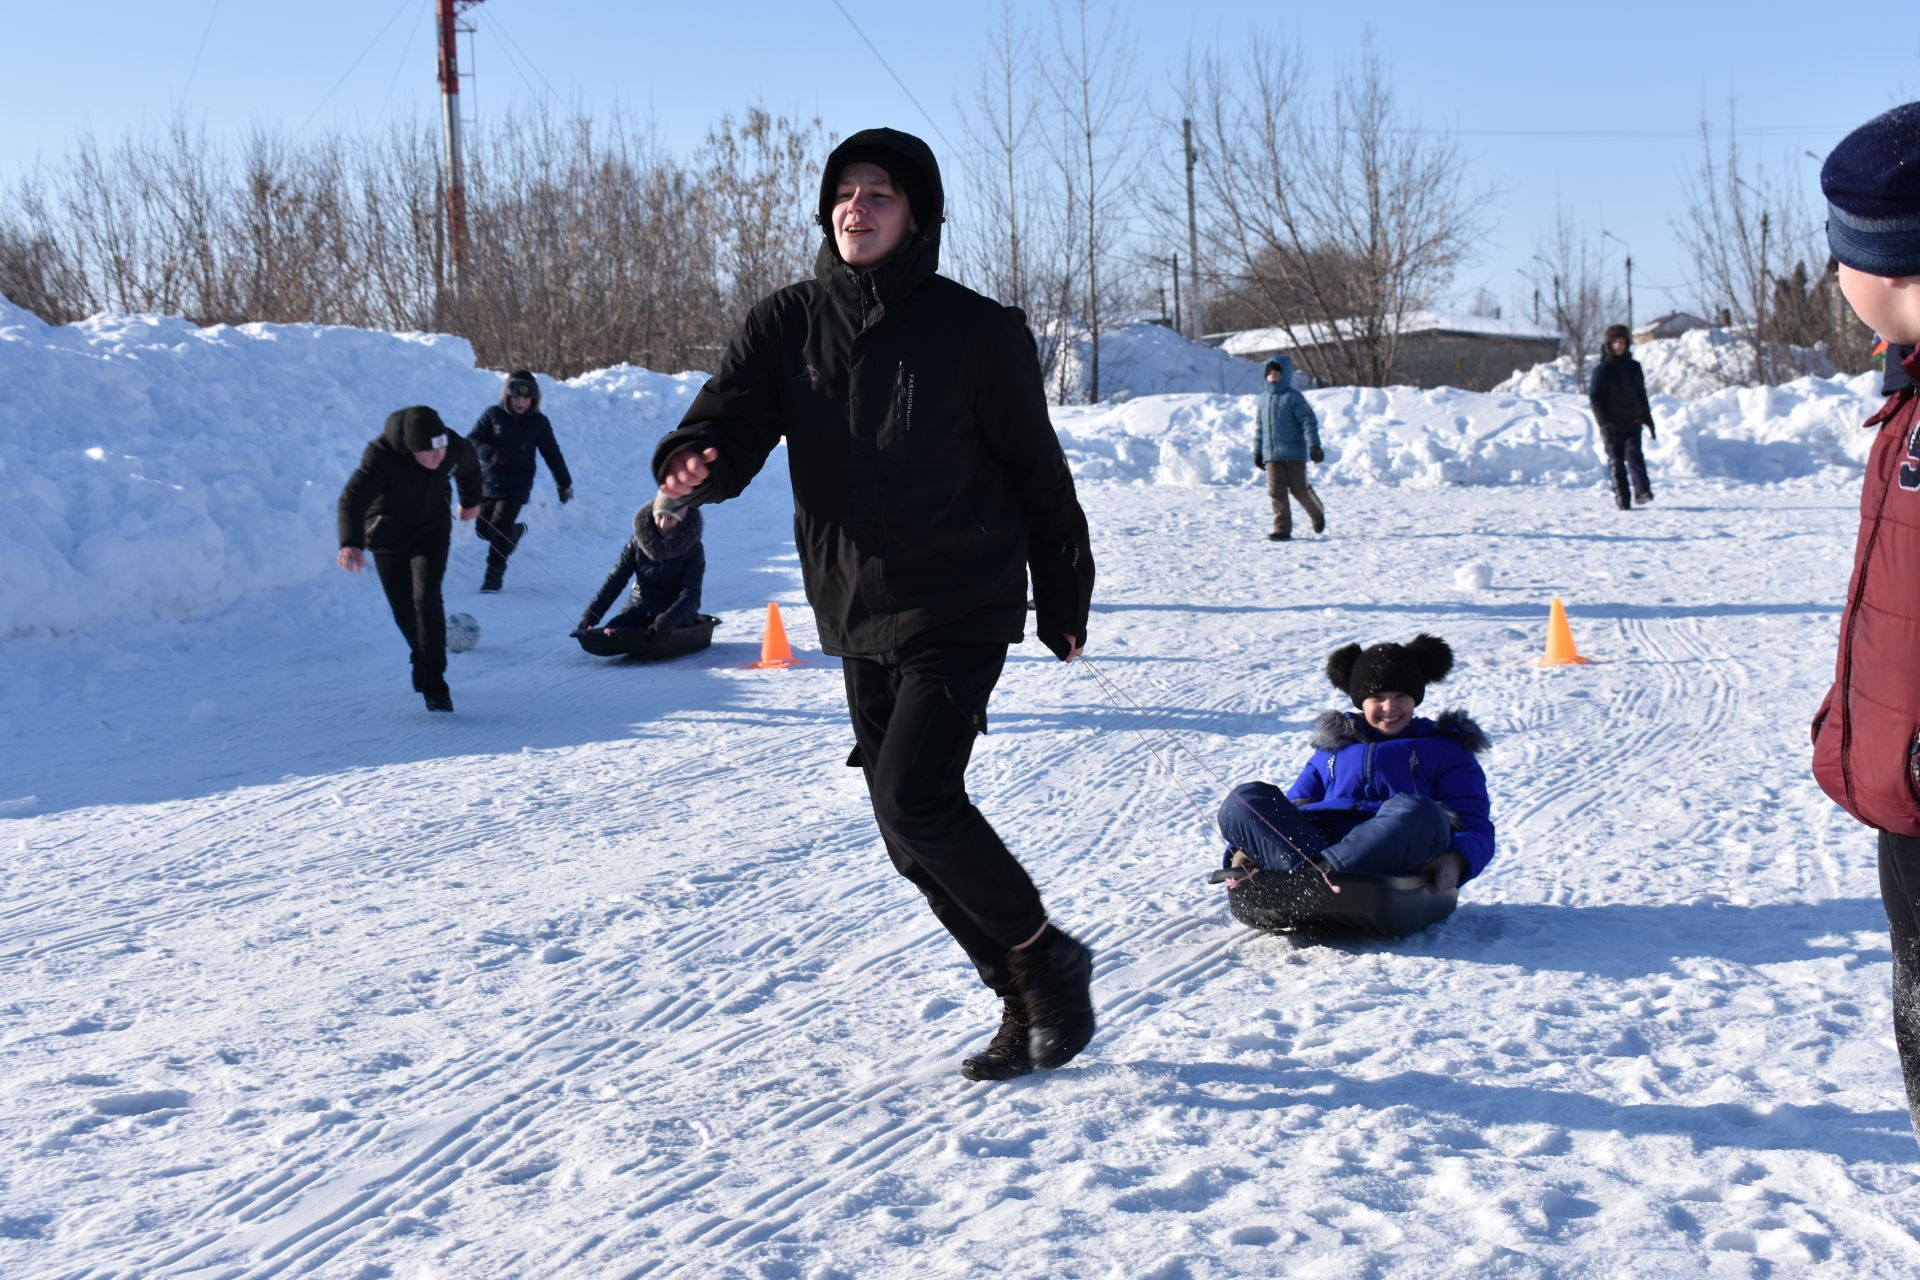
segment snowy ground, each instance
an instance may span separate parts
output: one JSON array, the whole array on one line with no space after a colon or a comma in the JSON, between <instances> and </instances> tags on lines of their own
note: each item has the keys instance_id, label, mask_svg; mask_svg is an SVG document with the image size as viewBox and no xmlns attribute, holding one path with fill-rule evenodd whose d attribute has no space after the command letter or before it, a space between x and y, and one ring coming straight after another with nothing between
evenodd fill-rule
<instances>
[{"instance_id":1,"label":"snowy ground","mask_svg":"<svg viewBox=\"0 0 1920 1280\"><path fill-rule=\"evenodd\" d=\"M1339 1276L1908 1275L1920 1264L1920 1184L1886 1021L1887 954L1869 841L1806 778L1805 724L1824 682L1853 521L1845 486L1668 484L1653 509L1616 514L1590 491L1332 489L1330 537L1280 547L1262 542L1264 497L1250 488L1177 489L1083 482L1102 574L1091 653L1148 716L1124 713L1030 642L1011 661L970 778L977 798L1032 867L1055 912L1096 947L1100 1037L1066 1070L1005 1085L966 1084L953 1069L993 1016L955 950L887 866L851 770L836 667L814 650L775 483L714 514L710 604L726 621L712 652L667 669L588 660L562 634L610 554L577 510L542 510L502 597L478 597L479 544L457 548L449 602L482 618L481 648L455 659L451 720L419 709L371 583L338 575L212 618L123 635L9 641L7 663L36 677L6 741L5 847L0 1044L0 1273L27 1276L886 1275ZM1400 945L1301 945L1237 927L1200 877L1215 852L1207 815L1225 780L1291 775L1312 714L1333 702L1317 671L1337 642L1407 636L1428 627L1448 637L1465 661L1429 704L1468 707L1488 726L1500 856L1450 921ZM804 669L748 672L765 599L782 599ZM1537 670L1547 600L1558 592L1591 668ZM1486 592L1456 588L1452 570L1478 557L1497 569Z\"/></svg>"},{"instance_id":2,"label":"snowy ground","mask_svg":"<svg viewBox=\"0 0 1920 1280\"><path fill-rule=\"evenodd\" d=\"M710 520L707 608L724 619L712 651L662 668L589 660L564 636L617 550L652 441L699 381L620 369L546 388L582 496L559 509L544 478L504 595L480 597L481 544L456 541L448 603L481 619L480 648L453 660L454 717L421 709L375 583L331 568L331 498L383 409L425 399L464 425L499 387L455 341L296 327L211 330L124 316L55 331L1 308L0 474L0 902L0 1276L518 1280L522 1277L1214 1276L1910 1276L1920 1269L1920 1162L1902 1103L1887 1012L1888 955L1870 841L1808 778L1806 724L1826 684L1853 533L1868 387L1838 378L1697 398L1663 416L1652 508L1619 514L1599 490L1594 435L1573 396L1314 391L1327 430L1329 537L1267 544L1265 500L1246 463L1253 401L1198 388L1055 415L1093 525L1100 575L1089 654L1134 708L1029 642L1008 663L969 782L1065 923L1095 946L1100 1036L1070 1067L1005 1085L967 1084L954 1067L993 1027L994 1006L882 853L854 770L835 663L820 654L799 587L780 461ZM1486 727L1500 854L1449 921L1400 944L1303 945L1236 926L1202 876L1218 855L1210 814L1228 783L1297 770L1331 647L1440 632L1463 659L1427 706L1468 708ZM1559 594L1592 667L1539 670L1548 602ZM807 666L748 671L770 598Z\"/></svg>"}]
</instances>

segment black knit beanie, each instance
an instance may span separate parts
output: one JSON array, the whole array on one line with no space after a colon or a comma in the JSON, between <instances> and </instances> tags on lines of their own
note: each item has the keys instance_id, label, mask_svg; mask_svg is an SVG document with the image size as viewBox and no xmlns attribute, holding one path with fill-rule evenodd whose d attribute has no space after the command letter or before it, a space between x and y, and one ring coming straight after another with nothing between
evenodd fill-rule
<instances>
[{"instance_id":1,"label":"black knit beanie","mask_svg":"<svg viewBox=\"0 0 1920 1280\"><path fill-rule=\"evenodd\" d=\"M1828 156L1821 171L1821 189L1828 202L1827 234L1831 251L1838 263L1882 278L1920 276L1920 101L1899 106L1867 122L1845 137Z\"/></svg>"},{"instance_id":2,"label":"black knit beanie","mask_svg":"<svg viewBox=\"0 0 1920 1280\"><path fill-rule=\"evenodd\" d=\"M422 452L446 447L448 443L448 431L436 411L426 406L413 406L402 411L401 436L406 448L413 452Z\"/></svg>"},{"instance_id":3,"label":"black knit beanie","mask_svg":"<svg viewBox=\"0 0 1920 1280\"><path fill-rule=\"evenodd\" d=\"M1332 684L1348 694L1354 706L1360 706L1367 697L1390 692L1407 694L1417 706L1423 699L1427 684L1443 680L1453 667L1453 653L1445 641L1423 632L1404 645L1391 642L1376 644L1364 649L1353 643L1336 650L1329 656L1325 672Z\"/></svg>"}]
</instances>

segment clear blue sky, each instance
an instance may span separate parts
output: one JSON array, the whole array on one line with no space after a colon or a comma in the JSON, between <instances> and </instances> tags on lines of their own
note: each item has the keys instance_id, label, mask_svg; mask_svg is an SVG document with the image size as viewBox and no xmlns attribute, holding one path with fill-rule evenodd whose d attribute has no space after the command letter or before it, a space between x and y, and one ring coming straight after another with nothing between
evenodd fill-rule
<instances>
[{"instance_id":1,"label":"clear blue sky","mask_svg":"<svg viewBox=\"0 0 1920 1280\"><path fill-rule=\"evenodd\" d=\"M1519 275L1563 196L1597 233L1603 225L1634 248L1637 315L1680 302L1686 274L1669 225L1683 210L1682 184L1701 157L1695 128L1704 110L1722 124L1734 102L1750 158L1794 177L1816 198L1818 165L1803 153L1823 155L1847 129L1889 106L1920 97L1920 28L1895 20L1893 6L1773 3L1385 3L1335 5L1248 0L1121 3L1112 7L1137 43L1143 90L1159 95L1187 45L1241 41L1255 25L1306 48L1312 65L1330 75L1359 51L1363 22L1372 24L1404 110L1420 123L1460 130L1474 181L1499 187L1492 238L1456 283L1461 299L1483 284L1512 307L1522 290ZM690 152L713 119L758 100L775 110L819 115L840 134L881 122L922 134L937 148L961 135L959 109L982 59L997 0L875 4L841 0L880 55L868 48L832 0L661 4L614 0L487 0L466 15L476 28L468 109L480 121L549 94L563 106L622 107L652 118L674 151ZM83 128L104 139L165 123L180 106L215 133L238 134L255 125L314 131L380 126L396 115L431 120L437 107L430 0L338 0L305 6L256 0L115 0L89 5L0 0L11 53L0 111L0 179L66 151ZM1020 6L1044 23L1044 4ZM912 89L910 100L879 59Z\"/></svg>"}]
</instances>

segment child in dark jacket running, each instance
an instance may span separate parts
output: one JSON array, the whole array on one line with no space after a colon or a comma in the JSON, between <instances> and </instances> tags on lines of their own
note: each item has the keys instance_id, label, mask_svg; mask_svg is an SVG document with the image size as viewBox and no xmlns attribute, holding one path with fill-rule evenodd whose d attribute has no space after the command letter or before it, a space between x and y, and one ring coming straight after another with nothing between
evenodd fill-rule
<instances>
[{"instance_id":1,"label":"child in dark jacket running","mask_svg":"<svg viewBox=\"0 0 1920 1280\"><path fill-rule=\"evenodd\" d=\"M690 508L678 515L647 505L635 513L632 537L580 619L579 631L593 630L630 579L634 582L627 608L606 621L603 631L609 635L620 630L645 629L651 639L694 623L699 611L705 564L702 542L703 520L699 507Z\"/></svg>"},{"instance_id":2,"label":"child in dark jacket running","mask_svg":"<svg viewBox=\"0 0 1920 1280\"><path fill-rule=\"evenodd\" d=\"M1495 851L1486 778L1475 756L1489 744L1486 735L1465 712L1451 711L1430 719L1413 715L1427 684L1443 679L1453 666L1451 647L1437 637L1423 633L1406 644L1346 645L1328 657L1327 676L1360 711L1322 713L1313 733L1314 753L1286 793L1266 781L1236 787L1220 808L1219 827L1228 844L1227 865L1286 871L1310 859L1337 871L1422 875L1446 891L1484 871Z\"/></svg>"},{"instance_id":3,"label":"child in dark jacket running","mask_svg":"<svg viewBox=\"0 0 1920 1280\"><path fill-rule=\"evenodd\" d=\"M448 503L456 485L460 520L474 520L480 501L479 470L468 442L446 428L434 409L415 405L388 415L382 435L369 443L338 501L339 566L352 573L361 572L370 551L393 617L410 650L413 687L430 711L451 712L453 707L446 680L446 629L442 591L452 524Z\"/></svg>"},{"instance_id":4,"label":"child in dark jacket running","mask_svg":"<svg viewBox=\"0 0 1920 1280\"><path fill-rule=\"evenodd\" d=\"M536 454L546 462L562 505L572 500L572 479L548 418L540 409L539 382L529 370L515 370L503 385L500 403L485 409L468 436L481 467L484 499L475 532L489 547L481 591L491 593L501 590L506 564L528 529L517 517L531 497L536 471Z\"/></svg>"}]
</instances>

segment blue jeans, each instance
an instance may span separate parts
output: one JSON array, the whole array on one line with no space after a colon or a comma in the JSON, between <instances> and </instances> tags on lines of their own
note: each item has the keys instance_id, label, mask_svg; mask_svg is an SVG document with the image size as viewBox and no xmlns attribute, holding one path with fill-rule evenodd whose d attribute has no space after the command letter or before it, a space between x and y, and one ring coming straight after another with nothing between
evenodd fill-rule
<instances>
[{"instance_id":1,"label":"blue jeans","mask_svg":"<svg viewBox=\"0 0 1920 1280\"><path fill-rule=\"evenodd\" d=\"M1237 786L1222 804L1218 819L1220 831L1230 846L1243 850L1264 870L1286 870L1301 866L1309 859L1321 861L1334 870L1381 874L1407 874L1445 853L1453 835L1444 809L1432 800L1410 794L1395 795L1382 803L1376 813L1330 844L1319 827L1289 801L1281 789L1262 781Z\"/></svg>"}]
</instances>

